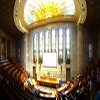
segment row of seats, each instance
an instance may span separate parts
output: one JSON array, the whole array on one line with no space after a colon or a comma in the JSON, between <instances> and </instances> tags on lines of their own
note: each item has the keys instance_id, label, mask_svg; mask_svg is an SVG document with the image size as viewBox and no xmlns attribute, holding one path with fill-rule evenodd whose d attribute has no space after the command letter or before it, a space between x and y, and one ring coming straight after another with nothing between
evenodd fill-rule
<instances>
[{"instance_id":1,"label":"row of seats","mask_svg":"<svg viewBox=\"0 0 100 100\"><path fill-rule=\"evenodd\" d=\"M28 72L23 68L22 67L19 62L18 63L16 59L16 63L11 60L9 61L10 60L7 60L0 62L0 73L1 71L0 76L0 88L3 89L3 93L2 94L4 95L0 96L1 100L5 100L6 95L10 100L40 100L40 98L37 98L29 92L28 93L25 89L24 91L23 84L23 79L29 77L24 73Z\"/></svg>"},{"instance_id":2,"label":"row of seats","mask_svg":"<svg viewBox=\"0 0 100 100\"><path fill-rule=\"evenodd\" d=\"M15 99L18 100L24 100L22 99L29 100L34 100L32 99L36 100L35 99L37 100L41 98L40 96L40 98L36 98L31 92L24 90L23 85L23 80L28 77L28 74L25 74L26 70L23 68L22 67L20 63L20 62L17 61L19 60L14 59L10 60L11 61L7 60L3 61L0 63L2 67L0 67L0 71L2 71L1 76L2 76L1 81L0 81L2 85L0 86L5 87L6 90L10 92L5 92L9 94L8 96L10 97L10 96L14 98L12 99L11 100Z\"/></svg>"},{"instance_id":3,"label":"row of seats","mask_svg":"<svg viewBox=\"0 0 100 100\"><path fill-rule=\"evenodd\" d=\"M25 80L25 78L28 78L28 73L22 66L19 61L15 58L16 59L6 60L0 61L0 89L4 90L3 91L2 94L4 94L0 98L2 98L2 100L5 100L5 96L4 95L5 95L11 100L39 100L42 98L38 98L36 97L30 92L26 90L24 90L23 85L23 80ZM87 68L86 66L86 69L82 72L76 75L76 81L75 79L72 83L73 86L71 86L63 91L63 90L58 93L59 96L58 97L59 100L68 100L66 99L70 100L67 98L71 98L71 100L74 100L76 96L76 91L78 88L80 81L84 81L86 82L88 74L89 75L90 75L92 70L95 70L97 73L97 68L100 67L100 66L99 62L94 63L94 60L92 63L91 62ZM82 80L80 80L80 77L82 77ZM98 85L100 84L96 85L94 86L100 86ZM97 89L99 88L97 87L96 87Z\"/></svg>"},{"instance_id":4,"label":"row of seats","mask_svg":"<svg viewBox=\"0 0 100 100\"><path fill-rule=\"evenodd\" d=\"M80 87L80 82L82 84L84 81L85 85L86 86L86 84L88 76L90 76L92 71L94 70L97 74L97 69L100 68L100 60L98 58L94 58L92 62L88 64L90 65L89 66L81 72L76 75L76 80L73 80L78 83L75 87L75 85L74 83L72 87L71 85L70 88L66 89L66 87L62 89L62 90L58 92L59 96L58 95L59 99L60 100L70 100L68 99L72 100L76 100L74 99L78 100L80 99L77 99L77 91ZM86 88L85 86L85 90L83 94L84 96L84 100L87 99L85 100L90 100L89 89L90 88L86 89L87 87ZM96 81L95 83L95 87L96 91L99 91L100 89L100 83ZM74 85L74 88L73 87Z\"/></svg>"},{"instance_id":5,"label":"row of seats","mask_svg":"<svg viewBox=\"0 0 100 100\"><path fill-rule=\"evenodd\" d=\"M22 66L20 64L17 59L12 59L11 61L7 61L6 59L5 61L2 61L1 66L3 67L0 70L2 70L3 73L1 74L2 75L2 78L1 78L1 83L3 87L5 87L6 90L9 90L9 93L10 93L9 95L15 99L16 98L16 100L22 100L25 99L25 100L30 100L30 99L33 100L33 98L34 98L34 100L35 100L36 97L33 97L33 94L31 94L31 92L28 91L26 92L26 90L23 90L24 88L23 88L23 80L25 80L25 78L27 78L28 77L28 74L25 74L26 70L24 70L24 68L22 68ZM69 89L67 92L65 91L65 95L67 92L70 92L75 89L74 88ZM16 88L18 86L18 88ZM29 94L31 94L31 96ZM28 92L28 94L27 93ZM12 96L11 96L12 95ZM28 96L27 96L28 95ZM65 96L66 97L66 96ZM39 98L40 99L40 98ZM37 99L38 100L38 99Z\"/></svg>"}]
</instances>

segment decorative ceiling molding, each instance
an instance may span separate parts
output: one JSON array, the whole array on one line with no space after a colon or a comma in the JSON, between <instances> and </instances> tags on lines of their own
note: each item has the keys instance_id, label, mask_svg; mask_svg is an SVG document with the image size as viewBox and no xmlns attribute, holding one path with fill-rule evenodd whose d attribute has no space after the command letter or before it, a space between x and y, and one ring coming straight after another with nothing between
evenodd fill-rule
<instances>
[{"instance_id":1,"label":"decorative ceiling molding","mask_svg":"<svg viewBox=\"0 0 100 100\"><path fill-rule=\"evenodd\" d=\"M38 21L34 23L31 23L29 26L26 22L24 16L24 11L25 5L27 0L16 0L14 10L14 20L17 28L23 33L28 33L28 29L29 30L35 27L43 25L48 23L60 21L73 21L77 23L77 25L80 24L84 24L84 23L86 19L87 12L86 1L84 0L73 0L75 4L75 14L73 15L69 15L71 14L67 15L65 13L65 16L60 15L61 13L57 14L59 15L61 16L57 16L53 17L50 16L46 17L48 18L44 17L44 20ZM62 4L67 4L64 2L62 2ZM45 14L47 13L44 11L44 15ZM43 9L45 10L47 8Z\"/></svg>"},{"instance_id":2,"label":"decorative ceiling molding","mask_svg":"<svg viewBox=\"0 0 100 100\"><path fill-rule=\"evenodd\" d=\"M21 7L23 4L24 0L17 0L15 1L14 10L14 21L17 28L23 33L28 33L28 31L24 24L21 22L20 14L22 7Z\"/></svg>"},{"instance_id":3,"label":"decorative ceiling molding","mask_svg":"<svg viewBox=\"0 0 100 100\"><path fill-rule=\"evenodd\" d=\"M79 5L80 10L80 14L79 18L77 22L77 26L79 24L84 24L85 21L87 16L87 9L86 0L77 0Z\"/></svg>"},{"instance_id":4,"label":"decorative ceiling molding","mask_svg":"<svg viewBox=\"0 0 100 100\"><path fill-rule=\"evenodd\" d=\"M24 11L24 16L25 22L29 25L34 24L36 22L44 21L48 19L51 19L55 17L60 17L58 16L63 17L63 16L66 17L74 17L75 11L75 5L73 0L27 0L25 4Z\"/></svg>"}]
</instances>

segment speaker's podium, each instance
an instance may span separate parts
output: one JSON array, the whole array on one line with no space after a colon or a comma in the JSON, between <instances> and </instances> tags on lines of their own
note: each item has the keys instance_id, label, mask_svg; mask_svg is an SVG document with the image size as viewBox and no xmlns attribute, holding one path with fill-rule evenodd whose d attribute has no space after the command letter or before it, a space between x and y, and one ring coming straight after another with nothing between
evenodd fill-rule
<instances>
[{"instance_id":1,"label":"speaker's podium","mask_svg":"<svg viewBox=\"0 0 100 100\"><path fill-rule=\"evenodd\" d=\"M59 89L59 80L56 78L54 78L50 76L40 76L37 80L37 85L41 85L42 83L43 86L47 85L51 87L53 86L51 85L55 85L57 90L58 87Z\"/></svg>"}]
</instances>

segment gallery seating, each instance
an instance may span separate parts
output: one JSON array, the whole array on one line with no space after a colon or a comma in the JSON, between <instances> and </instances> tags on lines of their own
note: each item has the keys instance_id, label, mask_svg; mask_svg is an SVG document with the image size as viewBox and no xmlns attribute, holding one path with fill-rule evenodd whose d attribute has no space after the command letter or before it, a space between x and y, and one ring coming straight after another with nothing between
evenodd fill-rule
<instances>
[{"instance_id":1,"label":"gallery seating","mask_svg":"<svg viewBox=\"0 0 100 100\"><path fill-rule=\"evenodd\" d=\"M22 86L24 85L22 85L23 79L24 78L28 78L28 73L25 69L20 67L19 69L17 66L14 65L17 65L12 63L12 62L10 63L14 66L8 68L7 66L5 67L3 67L3 74L2 72L3 81L2 79L3 85L4 83L7 89L7 90L11 91L9 93L13 96L15 100L40 100L40 98L34 97L35 96L31 94L25 90L24 89ZM4 72L5 73L8 74L5 76ZM9 77L7 79L6 76L7 76ZM18 83L20 84L17 84ZM10 86L7 86L8 85ZM17 96L19 97L16 97Z\"/></svg>"},{"instance_id":2,"label":"gallery seating","mask_svg":"<svg viewBox=\"0 0 100 100\"><path fill-rule=\"evenodd\" d=\"M89 63L89 66L81 72L76 75L76 80L71 81L67 81L64 86L58 87L56 89L56 95L52 95L52 93L51 92L39 91L39 95L34 95L29 91L23 87L24 83L23 83L25 79L29 78L28 77L28 73L21 65L18 60L14 58L14 60L8 60L0 61L0 88L4 89L3 90L3 94L4 92L8 97L9 98L12 100L39 100L41 99L46 100L48 98L52 98L51 100L55 99L56 98L60 99L63 98L63 100L67 99L68 98L73 98L77 95L73 93L77 92L76 91L79 85L80 79L81 76L82 78L82 82L83 80L85 81L87 80L87 76L90 75L92 70L98 71L97 70L97 68L100 67L97 61L93 61L92 63ZM95 82L95 87L96 91L100 90L99 82ZM48 75L48 79L55 81L56 78L52 78L49 76ZM47 80L46 76L40 77L45 78L46 78L45 80ZM87 93L86 91L85 93ZM87 97L88 99L88 96Z\"/></svg>"},{"instance_id":3,"label":"gallery seating","mask_svg":"<svg viewBox=\"0 0 100 100\"><path fill-rule=\"evenodd\" d=\"M2 92L0 94L0 99L3 100L7 100L5 99L11 100L15 100L13 96L9 93L8 89L6 89L4 85L3 85L1 81L0 82L0 90L2 90Z\"/></svg>"}]
</instances>

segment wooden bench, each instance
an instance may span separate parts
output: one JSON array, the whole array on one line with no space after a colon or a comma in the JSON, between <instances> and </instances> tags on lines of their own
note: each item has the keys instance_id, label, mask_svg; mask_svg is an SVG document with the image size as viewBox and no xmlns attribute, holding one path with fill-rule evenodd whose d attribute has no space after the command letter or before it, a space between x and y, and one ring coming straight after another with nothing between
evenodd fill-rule
<instances>
[{"instance_id":1,"label":"wooden bench","mask_svg":"<svg viewBox=\"0 0 100 100\"><path fill-rule=\"evenodd\" d=\"M3 71L5 71L10 68L13 67L13 64L12 64L5 66L3 69Z\"/></svg>"},{"instance_id":2,"label":"wooden bench","mask_svg":"<svg viewBox=\"0 0 100 100\"><path fill-rule=\"evenodd\" d=\"M17 58L13 58L11 59L12 63L16 63L19 62Z\"/></svg>"},{"instance_id":3,"label":"wooden bench","mask_svg":"<svg viewBox=\"0 0 100 100\"><path fill-rule=\"evenodd\" d=\"M51 99L55 98L55 100L56 100L56 95L49 94L39 93L40 99L42 96L42 99Z\"/></svg>"},{"instance_id":4,"label":"wooden bench","mask_svg":"<svg viewBox=\"0 0 100 100\"><path fill-rule=\"evenodd\" d=\"M12 63L10 62L11 61L0 64L0 69L3 67L8 65Z\"/></svg>"},{"instance_id":5,"label":"wooden bench","mask_svg":"<svg viewBox=\"0 0 100 100\"><path fill-rule=\"evenodd\" d=\"M11 85L7 83L5 78L3 76L3 83L2 83L5 88L5 90L6 88L11 95L12 95L15 100L24 100L17 92L16 90L11 87L13 86L9 86Z\"/></svg>"},{"instance_id":6,"label":"wooden bench","mask_svg":"<svg viewBox=\"0 0 100 100\"><path fill-rule=\"evenodd\" d=\"M15 69L13 72L12 77L15 78L17 77L15 76L17 72L18 74L18 69Z\"/></svg>"},{"instance_id":7,"label":"wooden bench","mask_svg":"<svg viewBox=\"0 0 100 100\"><path fill-rule=\"evenodd\" d=\"M12 93L11 95L6 87L5 89L5 87L2 83L1 81L0 83L0 90L2 90L1 94L0 95L0 99L3 100L7 100L5 99L11 100L15 100L13 96L12 97Z\"/></svg>"},{"instance_id":8,"label":"wooden bench","mask_svg":"<svg viewBox=\"0 0 100 100\"><path fill-rule=\"evenodd\" d=\"M0 60L0 64L8 62L10 60L2 60L1 62Z\"/></svg>"},{"instance_id":9,"label":"wooden bench","mask_svg":"<svg viewBox=\"0 0 100 100\"><path fill-rule=\"evenodd\" d=\"M72 92L78 87L79 81L74 81L73 86L69 89L64 92L64 96L65 95Z\"/></svg>"},{"instance_id":10,"label":"wooden bench","mask_svg":"<svg viewBox=\"0 0 100 100\"><path fill-rule=\"evenodd\" d=\"M14 69L15 71L15 67L13 67L8 70L8 74L9 76Z\"/></svg>"},{"instance_id":11,"label":"wooden bench","mask_svg":"<svg viewBox=\"0 0 100 100\"><path fill-rule=\"evenodd\" d=\"M60 87L61 88L56 89L56 96L58 99L59 93L61 93L63 91L64 91L69 87L70 83L70 81L67 81L65 85Z\"/></svg>"}]
</instances>

